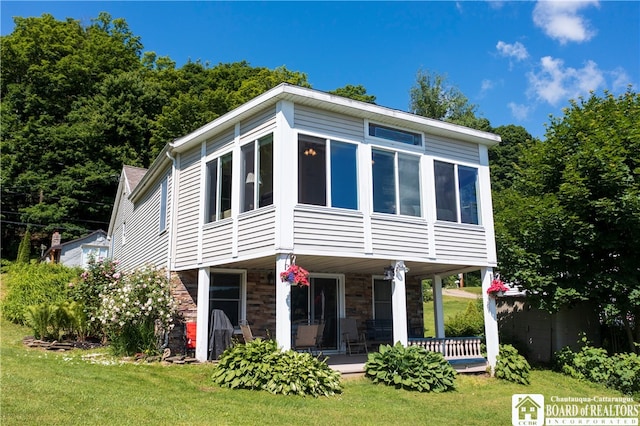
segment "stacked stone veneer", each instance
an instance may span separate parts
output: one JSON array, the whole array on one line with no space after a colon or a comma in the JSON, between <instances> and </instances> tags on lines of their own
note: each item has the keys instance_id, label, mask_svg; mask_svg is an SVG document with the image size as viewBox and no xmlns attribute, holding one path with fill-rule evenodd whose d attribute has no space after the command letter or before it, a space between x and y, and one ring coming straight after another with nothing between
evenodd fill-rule
<instances>
[{"instance_id":1,"label":"stacked stone veneer","mask_svg":"<svg viewBox=\"0 0 640 426\"><path fill-rule=\"evenodd\" d=\"M275 283L269 283L270 271L247 271L247 291L246 318L252 328L254 334L261 335L267 334L274 338L276 329L275 316ZM190 321L196 321L197 315L197 284L198 274L196 270L172 272L172 293L178 304L178 320L171 337L170 347L174 350L179 352L184 349L184 323ZM365 320L373 318L372 281L371 275L361 274L345 274L345 308L346 316L356 318L360 331L365 332ZM407 301L408 331L410 336L422 337L423 323L423 308L420 279L408 277L406 285Z\"/></svg>"}]
</instances>

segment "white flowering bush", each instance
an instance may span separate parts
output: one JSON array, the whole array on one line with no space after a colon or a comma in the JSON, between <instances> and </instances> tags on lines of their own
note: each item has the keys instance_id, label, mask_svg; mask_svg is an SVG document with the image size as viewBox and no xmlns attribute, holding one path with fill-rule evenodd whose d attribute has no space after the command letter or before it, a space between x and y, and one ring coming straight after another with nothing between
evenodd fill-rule
<instances>
[{"instance_id":1,"label":"white flowering bush","mask_svg":"<svg viewBox=\"0 0 640 426\"><path fill-rule=\"evenodd\" d=\"M173 328L173 319L176 310L175 305L170 293L170 284L164 272L150 267L145 267L126 275L119 274L108 283L100 296L100 307L97 313L97 319L102 325L110 341L113 352L117 355L132 355L138 353L154 354L159 352L159 344L161 336Z\"/></svg>"}]
</instances>

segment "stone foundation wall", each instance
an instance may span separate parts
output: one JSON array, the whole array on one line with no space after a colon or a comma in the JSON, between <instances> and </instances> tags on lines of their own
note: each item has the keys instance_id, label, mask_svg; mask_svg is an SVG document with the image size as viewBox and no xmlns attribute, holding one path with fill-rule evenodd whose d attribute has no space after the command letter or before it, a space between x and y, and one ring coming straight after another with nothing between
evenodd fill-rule
<instances>
[{"instance_id":1,"label":"stone foundation wall","mask_svg":"<svg viewBox=\"0 0 640 426\"><path fill-rule=\"evenodd\" d=\"M247 289L246 318L250 325L254 334L259 335L267 334L275 338L276 325L275 320L275 283L269 283L269 271L247 271ZM173 353L183 353L185 344L184 335L184 322L196 321L197 315L197 292L198 270L173 272L171 283L172 293L178 304L178 319L171 334L170 347ZM360 332L364 332L366 320L373 318L372 280L371 275L363 274L345 274L345 310L346 316L356 318ZM410 337L423 337L423 308L420 279L410 278L406 282L407 301L408 331Z\"/></svg>"}]
</instances>

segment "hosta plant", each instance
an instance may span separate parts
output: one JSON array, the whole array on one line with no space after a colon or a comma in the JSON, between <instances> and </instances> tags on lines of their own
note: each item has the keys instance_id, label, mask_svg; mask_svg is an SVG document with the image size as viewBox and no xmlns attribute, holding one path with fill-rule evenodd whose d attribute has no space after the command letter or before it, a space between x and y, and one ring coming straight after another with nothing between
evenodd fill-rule
<instances>
[{"instance_id":1,"label":"hosta plant","mask_svg":"<svg viewBox=\"0 0 640 426\"><path fill-rule=\"evenodd\" d=\"M499 352L495 369L495 377L505 380L525 385L530 384L529 376L530 374L530 366L526 359L511 345L500 345Z\"/></svg>"},{"instance_id":2,"label":"hosta plant","mask_svg":"<svg viewBox=\"0 0 640 426\"><path fill-rule=\"evenodd\" d=\"M299 353L291 350L287 351L279 350L276 341L257 339L245 344L238 344L227 349L221 356L213 374L213 381L223 387L242 389L264 390L276 394L311 396L329 396L341 392L340 373L332 370L327 364L308 353Z\"/></svg>"},{"instance_id":3,"label":"hosta plant","mask_svg":"<svg viewBox=\"0 0 640 426\"><path fill-rule=\"evenodd\" d=\"M424 392L443 392L455 389L455 371L441 353L430 352L421 347L415 346L405 347L398 342L395 346L381 345L378 352L369 354L365 367L365 374L375 383L380 383L399 388Z\"/></svg>"}]
</instances>

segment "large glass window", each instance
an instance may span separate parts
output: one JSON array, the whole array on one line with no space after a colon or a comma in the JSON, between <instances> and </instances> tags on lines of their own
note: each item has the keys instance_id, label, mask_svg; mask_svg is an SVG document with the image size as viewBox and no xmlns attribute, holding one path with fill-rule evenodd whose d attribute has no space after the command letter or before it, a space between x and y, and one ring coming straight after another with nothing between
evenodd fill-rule
<instances>
[{"instance_id":1,"label":"large glass window","mask_svg":"<svg viewBox=\"0 0 640 426\"><path fill-rule=\"evenodd\" d=\"M444 162L434 161L436 196L437 220L474 224L479 224L478 193L478 172L477 168L462 166Z\"/></svg>"},{"instance_id":2,"label":"large glass window","mask_svg":"<svg viewBox=\"0 0 640 426\"><path fill-rule=\"evenodd\" d=\"M420 217L422 213L420 197L420 157L381 150L372 149L373 200L373 211L380 213L399 214Z\"/></svg>"},{"instance_id":3,"label":"large glass window","mask_svg":"<svg viewBox=\"0 0 640 426\"><path fill-rule=\"evenodd\" d=\"M358 209L357 190L357 149L355 145L341 142L332 141L300 134L298 144L298 203L352 209Z\"/></svg>"},{"instance_id":4,"label":"large glass window","mask_svg":"<svg viewBox=\"0 0 640 426\"><path fill-rule=\"evenodd\" d=\"M208 181L207 192L208 196L207 201L207 206L206 221L209 222L217 221L231 216L231 193L232 171L232 154L229 153L221 157L213 160L207 163L207 173Z\"/></svg>"},{"instance_id":5,"label":"large glass window","mask_svg":"<svg viewBox=\"0 0 640 426\"><path fill-rule=\"evenodd\" d=\"M242 184L242 200L241 211L244 212L273 204L273 136L270 134L256 141L243 146L241 150L243 183Z\"/></svg>"},{"instance_id":6,"label":"large glass window","mask_svg":"<svg viewBox=\"0 0 640 426\"><path fill-rule=\"evenodd\" d=\"M233 273L212 273L210 277L211 278L209 294L209 309L210 313L215 309L220 309L225 313L234 326L239 326L239 322L241 313L241 297L242 293L241 289L242 275Z\"/></svg>"}]
</instances>

